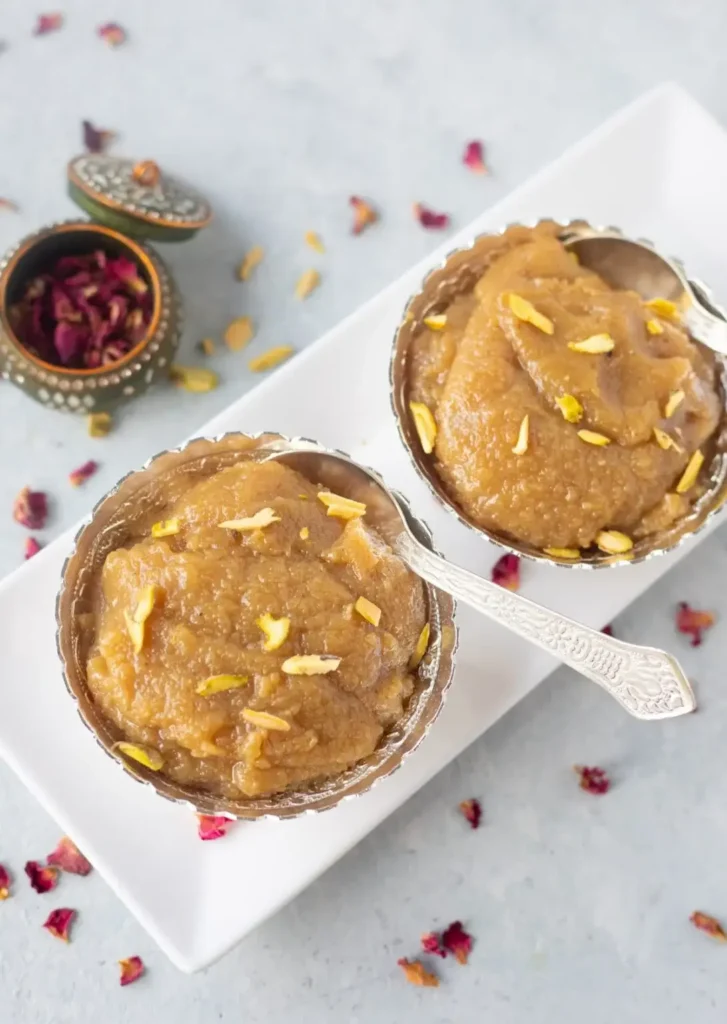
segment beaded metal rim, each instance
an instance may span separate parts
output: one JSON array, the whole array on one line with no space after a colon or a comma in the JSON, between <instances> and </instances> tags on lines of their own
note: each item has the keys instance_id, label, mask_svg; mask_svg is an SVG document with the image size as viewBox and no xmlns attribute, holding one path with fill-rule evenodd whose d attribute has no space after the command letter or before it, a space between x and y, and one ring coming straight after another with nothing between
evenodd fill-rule
<instances>
[{"instance_id":1,"label":"beaded metal rim","mask_svg":"<svg viewBox=\"0 0 727 1024\"><path fill-rule=\"evenodd\" d=\"M425 482L436 501L463 526L505 551L533 561L566 569L591 570L637 564L672 551L700 532L712 518L721 511L727 499L727 358L716 356L724 408L722 421L716 435L716 446L706 492L694 505L691 513L666 530L638 541L631 558L597 553L578 560L558 559L533 546L504 537L475 523L454 502L445 491L429 459L423 453L408 412L406 369L408 345L422 318L435 308L438 294L454 261L466 267L467 255L472 252L480 240L500 236L510 229L520 227L534 228L541 224L554 222L553 218L539 218L535 221L510 223L495 231L482 232L467 243L452 250L424 276L419 288L406 302L401 319L394 334L389 368L390 402L401 441L419 477ZM559 225L562 235L571 228L587 226L629 238L619 227L594 227L584 218L574 218ZM650 240L637 238L638 243L661 255ZM683 276L687 277L682 260L669 258Z\"/></svg>"},{"instance_id":2,"label":"beaded metal rim","mask_svg":"<svg viewBox=\"0 0 727 1024\"><path fill-rule=\"evenodd\" d=\"M429 608L430 646L417 674L419 683L409 701L404 718L385 735L371 756L339 775L301 789L265 797L235 800L215 796L182 785L120 757L113 747L120 738L96 707L86 687L76 617L84 612L83 592L107 551L119 546L124 525L123 509L132 496L138 506L150 497L156 480L184 467L186 472L210 459L213 472L242 458L283 450L314 451L349 456L304 438L289 438L269 432L253 435L231 432L215 438L196 438L177 449L166 450L148 460L142 468L126 475L94 507L75 537L72 550L62 567L61 584L56 603L56 642L66 687L76 704L78 715L107 755L129 776L153 788L158 795L205 814L219 814L246 820L266 818L286 819L326 810L361 795L397 770L405 758L421 743L441 711L453 674L457 637L453 619L455 604L450 596L425 583ZM407 506L421 541L434 550L429 529L412 512L405 498L395 496ZM388 489L376 472L366 468L366 472Z\"/></svg>"}]
</instances>

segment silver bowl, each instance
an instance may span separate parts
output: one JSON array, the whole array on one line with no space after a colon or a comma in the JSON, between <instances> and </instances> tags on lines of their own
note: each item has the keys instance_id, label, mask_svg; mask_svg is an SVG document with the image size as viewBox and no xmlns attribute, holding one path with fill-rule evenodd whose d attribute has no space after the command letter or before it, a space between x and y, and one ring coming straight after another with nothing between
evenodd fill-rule
<instances>
[{"instance_id":1,"label":"silver bowl","mask_svg":"<svg viewBox=\"0 0 727 1024\"><path fill-rule=\"evenodd\" d=\"M410 343L421 327L424 318L440 311L457 296L468 293L487 267L493 249L505 235L542 225L554 225L562 237L591 225L579 217L565 225L546 218L529 224L510 224L498 231L481 234L466 245L450 252L423 280L419 290L408 300L394 337L389 372L391 403L401 440L417 473L428 486L436 500L464 526L506 551L534 561L564 568L587 570L635 564L671 551L699 532L712 517L720 511L727 497L727 358L715 355L724 410L723 419L712 441L711 459L707 460L700 476L705 488L687 515L665 530L639 539L627 555L611 555L595 551L584 552L577 561L555 557L528 543L481 526L457 505L444 486L437 472L433 457L423 452L408 406L409 396L407 365ZM626 237L618 228L608 227L608 232ZM649 242L639 239L641 245L650 246ZM681 261L676 262L683 272Z\"/></svg>"},{"instance_id":2,"label":"silver bowl","mask_svg":"<svg viewBox=\"0 0 727 1024\"><path fill-rule=\"evenodd\" d=\"M193 483L243 459L261 459L273 452L306 450L331 451L314 442L268 433L252 436L234 432L217 438L198 438L177 449L158 453L139 470L128 474L98 503L75 538L73 550L63 566L61 586L56 603L57 645L67 689L77 705L78 714L102 748L131 777L152 787L161 796L187 805L199 813L225 815L241 819L290 818L327 809L369 790L372 786L393 773L424 738L440 712L452 678L455 649L454 601L446 594L425 583L431 633L427 655L419 667L416 684L403 717L384 737L372 755L340 774L297 789L263 797L232 799L220 797L175 781L120 757L113 745L125 737L101 713L87 687L85 661L92 637L91 600L94 583L107 555L139 535L138 526L161 518L168 499L168 488L187 489ZM418 539L433 550L429 529L409 511Z\"/></svg>"}]
</instances>

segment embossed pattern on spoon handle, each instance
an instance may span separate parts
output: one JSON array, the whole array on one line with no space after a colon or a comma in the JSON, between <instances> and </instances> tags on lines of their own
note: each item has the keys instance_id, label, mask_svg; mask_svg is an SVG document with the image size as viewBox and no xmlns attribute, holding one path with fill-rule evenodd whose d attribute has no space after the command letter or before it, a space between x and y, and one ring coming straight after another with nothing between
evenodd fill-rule
<instances>
[{"instance_id":1,"label":"embossed pattern on spoon handle","mask_svg":"<svg viewBox=\"0 0 727 1024\"><path fill-rule=\"evenodd\" d=\"M639 719L656 720L679 716L695 709L696 701L688 681L676 659L660 650L626 643L585 626L450 563L424 548L405 531L397 539L394 546L397 553L419 576L545 650L601 686L631 714Z\"/></svg>"}]
</instances>

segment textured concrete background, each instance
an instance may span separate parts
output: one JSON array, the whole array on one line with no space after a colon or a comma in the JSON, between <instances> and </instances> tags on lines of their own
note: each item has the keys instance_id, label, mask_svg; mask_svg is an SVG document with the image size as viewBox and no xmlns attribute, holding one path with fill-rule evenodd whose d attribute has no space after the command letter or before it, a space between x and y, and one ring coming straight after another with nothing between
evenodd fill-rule
<instances>
[{"instance_id":1,"label":"textured concrete background","mask_svg":"<svg viewBox=\"0 0 727 1024\"><path fill-rule=\"evenodd\" d=\"M0 21L0 193L20 203L21 214L0 214L0 249L39 225L75 213L62 185L65 162L80 149L80 119L120 132L116 151L156 159L206 190L218 213L215 225L192 243L164 249L187 301L186 356L201 336L218 334L231 316L249 312L260 325L254 352L282 342L303 347L430 249L436 241L411 219L410 202L422 199L464 224L620 106L667 76L678 80L725 123L724 61L727 13L721 0L611 0L529 0L508 4L487 0L205 1L67 0L64 31L38 40L30 35L37 10L25 0L2 0ZM15 898L0 906L0 1022L11 1024L282 1022L353 1024L586 1021L597 1024L725 1020L727 950L693 930L686 919L696 907L727 918L723 671L725 628L719 624L697 652L672 635L673 605L682 599L720 610L727 553L723 529L616 623L619 636L673 647L697 682L703 709L687 721L647 726L628 719L598 691L562 670L315 885L217 965L193 978L181 976L165 960L98 877L63 879L63 899L83 915L68 949L39 929L47 903L18 878ZM19 563L24 531L10 522L11 499L24 483L49 490L55 500L47 540L77 519L117 477L158 449L175 443L254 383L243 358L228 353L217 360L224 384L210 395L157 392L128 409L107 441L88 440L82 423L45 412L5 384L0 388L0 507L8 511L0 542L0 572ZM8 771L0 767L0 860L16 869L53 846L59 832ZM445 964L441 989L421 991L405 986L394 961L415 952L421 932L456 917L463 917L478 942L469 967ZM606 764L615 778L615 789L601 801L580 793L568 766L581 761ZM352 239L346 198L356 191L374 199L384 215L376 229ZM458 162L464 141L485 138L493 174L484 180L464 173ZM244 296L231 271L245 249L255 242L264 245L268 258ZM148 962L148 977L130 989L119 989L115 960L137 952ZM291 290L299 273L314 264L324 272L324 287L307 304L295 303ZM111 18L128 28L129 44L113 53L94 37L95 26ZM455 812L458 801L473 794L484 800L485 825L472 834ZM80 491L67 487L66 472L92 455L103 462L102 472ZM301 244L307 229L320 231L329 253L319 258Z\"/></svg>"}]
</instances>

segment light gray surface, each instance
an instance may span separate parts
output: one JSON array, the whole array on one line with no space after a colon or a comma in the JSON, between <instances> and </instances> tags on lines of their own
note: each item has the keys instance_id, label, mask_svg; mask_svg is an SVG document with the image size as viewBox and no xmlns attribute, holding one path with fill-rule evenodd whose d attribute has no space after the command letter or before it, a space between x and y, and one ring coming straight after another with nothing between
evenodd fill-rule
<instances>
[{"instance_id":1,"label":"light gray surface","mask_svg":"<svg viewBox=\"0 0 727 1024\"><path fill-rule=\"evenodd\" d=\"M244 1021L349 1024L587 1021L596 1024L723 1020L727 998L727 950L691 929L687 917L697 907L727 919L723 761L723 625L695 652L673 633L673 607L680 598L719 610L727 564L724 529L617 622L618 636L672 647L696 682L702 710L687 720L649 726L629 719L604 695L565 671L558 673L306 893L214 967L189 979L170 966L98 877L64 879L57 899L35 895L21 877L24 860L44 855L59 832L6 769L0 768L0 860L16 871L16 896L0 907L0 1020L9 1024ZM414 224L409 207L417 198L451 212L461 226L623 104L667 76L678 80L725 122L724 58L727 18L722 0L497 2L493 0L206 1L68 0L64 31L41 39L30 36L36 8L25 0L4 0L0 13L0 192L22 205L21 215L0 213L0 248L47 221L74 215L63 191L64 162L78 150L81 117L121 133L117 152L154 158L205 189L219 214L213 227L192 243L164 250L186 298L185 355L202 335L217 336L231 316L249 312L260 325L254 353L281 342L304 346L434 246L437 239ZM186 435L253 383L243 355L225 354L217 362L225 384L210 396L161 391L128 408L108 440L87 439L82 422L46 413L7 385L0 387L0 502L9 523L0 536L0 572L18 564L24 532L9 521L12 498L24 483L49 490L55 501L48 539L78 518L121 473ZM415 954L421 932L459 916L478 939L470 967L445 964L439 991L408 988L395 965L397 956ZM354 191L372 197L383 212L382 223L359 239L350 237L347 197ZM600 801L578 790L570 764L602 763L614 773L615 789ZM81 914L72 944L66 948L39 928L51 904L77 906ZM474 136L486 139L494 175L484 180L468 175L458 164L463 143ZM245 249L256 242L266 247L267 261L247 288L234 282L232 270ZM118 988L115 959L138 953L148 962L149 976L130 989ZM296 277L310 265L322 268L325 286L302 307L291 296ZM129 45L113 53L93 36L98 23L112 17L128 27ZM470 833L455 810L458 801L473 794L484 800L485 825ZM66 473L91 455L103 461L103 471L80 491L67 486ZM301 243L307 229L320 231L329 252L320 258Z\"/></svg>"}]
</instances>

